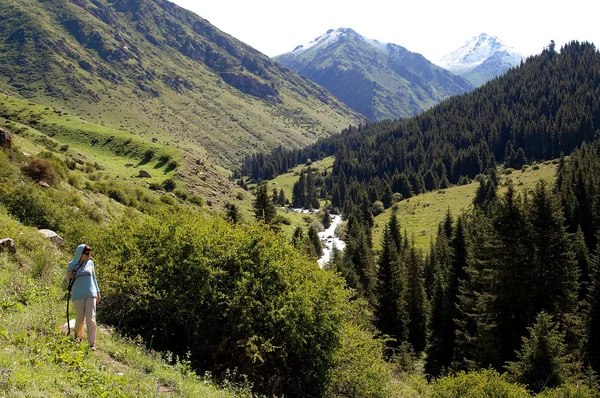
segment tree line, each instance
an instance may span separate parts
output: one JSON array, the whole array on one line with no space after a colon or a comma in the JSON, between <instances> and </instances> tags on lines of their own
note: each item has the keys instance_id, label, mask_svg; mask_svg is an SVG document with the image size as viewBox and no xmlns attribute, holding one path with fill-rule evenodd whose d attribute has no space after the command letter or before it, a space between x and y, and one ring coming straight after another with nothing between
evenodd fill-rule
<instances>
[{"instance_id":1,"label":"tree line","mask_svg":"<svg viewBox=\"0 0 600 398\"><path fill-rule=\"evenodd\" d=\"M387 203L390 195L396 193L405 198L427 191L468 183L478 175L496 168L497 162L516 169L527 163L557 158L561 152L567 154L584 142L591 142L597 133L600 122L600 55L593 44L573 41L557 52L552 45L502 76L491 81L471 93L450 98L428 111L409 119L387 120L346 128L340 134L321 140L308 148L291 150L278 147L269 154L253 154L246 157L235 177L247 176L255 181L271 179L293 167L311 160L336 155L332 176L339 198L334 198L333 185L328 193L336 206L343 207L346 200L341 184L350 185L355 181L372 198Z\"/></svg>"}]
</instances>

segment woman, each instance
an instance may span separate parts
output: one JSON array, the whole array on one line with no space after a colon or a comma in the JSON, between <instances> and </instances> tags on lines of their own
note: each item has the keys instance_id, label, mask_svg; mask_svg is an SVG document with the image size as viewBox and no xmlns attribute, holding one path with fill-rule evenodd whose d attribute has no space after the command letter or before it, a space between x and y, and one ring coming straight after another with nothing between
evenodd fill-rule
<instances>
[{"instance_id":1,"label":"woman","mask_svg":"<svg viewBox=\"0 0 600 398\"><path fill-rule=\"evenodd\" d=\"M75 336L78 340L83 338L84 319L86 320L89 344L92 350L95 350L96 331L96 304L100 302L101 296L95 274L94 263L90 258L91 250L89 246L82 244L77 247L74 258L69 264L67 270L67 275L69 280L73 279L71 295L75 308L76 313Z\"/></svg>"}]
</instances>

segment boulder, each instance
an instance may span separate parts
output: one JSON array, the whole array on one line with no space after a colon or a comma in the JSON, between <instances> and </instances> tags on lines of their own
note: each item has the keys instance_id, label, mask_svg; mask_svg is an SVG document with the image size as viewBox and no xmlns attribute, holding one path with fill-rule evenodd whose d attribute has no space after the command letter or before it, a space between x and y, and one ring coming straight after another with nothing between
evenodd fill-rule
<instances>
[{"instance_id":1,"label":"boulder","mask_svg":"<svg viewBox=\"0 0 600 398\"><path fill-rule=\"evenodd\" d=\"M0 239L0 252L7 252L12 254L16 254L16 249L15 244L13 239L9 238L2 238L4 239Z\"/></svg>"},{"instance_id":2,"label":"boulder","mask_svg":"<svg viewBox=\"0 0 600 398\"><path fill-rule=\"evenodd\" d=\"M38 230L38 232L50 240L54 245L58 247L62 247L64 245L64 241L62 237L61 237L55 232L51 230L47 229L42 229Z\"/></svg>"},{"instance_id":3,"label":"boulder","mask_svg":"<svg viewBox=\"0 0 600 398\"><path fill-rule=\"evenodd\" d=\"M7 149L11 149L12 145L12 134L7 130L0 128L0 148Z\"/></svg>"},{"instance_id":4,"label":"boulder","mask_svg":"<svg viewBox=\"0 0 600 398\"><path fill-rule=\"evenodd\" d=\"M144 170L140 170L138 176L141 178L151 178L151 176L148 172Z\"/></svg>"}]
</instances>

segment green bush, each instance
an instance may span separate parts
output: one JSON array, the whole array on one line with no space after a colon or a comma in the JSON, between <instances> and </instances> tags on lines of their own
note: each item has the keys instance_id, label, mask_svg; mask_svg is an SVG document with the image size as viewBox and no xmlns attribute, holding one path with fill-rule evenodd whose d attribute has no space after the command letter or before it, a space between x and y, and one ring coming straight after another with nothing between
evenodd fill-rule
<instances>
[{"instance_id":1,"label":"green bush","mask_svg":"<svg viewBox=\"0 0 600 398\"><path fill-rule=\"evenodd\" d=\"M467 398L521 398L530 396L528 392L523 386L512 384L506 380L505 375L500 375L496 370L483 370L467 373L462 371L454 375L444 377L438 380L433 386L431 398L452 398L456 397Z\"/></svg>"},{"instance_id":2,"label":"green bush","mask_svg":"<svg viewBox=\"0 0 600 398\"><path fill-rule=\"evenodd\" d=\"M165 191L170 192L174 190L177 186L177 185L174 179L172 178L167 178L166 181L165 179L161 185L161 186Z\"/></svg>"},{"instance_id":3,"label":"green bush","mask_svg":"<svg viewBox=\"0 0 600 398\"><path fill-rule=\"evenodd\" d=\"M186 200L188 197L188 193L185 189L181 188L175 188L173 192L178 198L182 200Z\"/></svg>"},{"instance_id":4,"label":"green bush","mask_svg":"<svg viewBox=\"0 0 600 398\"><path fill-rule=\"evenodd\" d=\"M593 390L589 387L583 384L567 384L554 389L547 389L542 392L535 397L537 398L597 398L599 394L598 390Z\"/></svg>"},{"instance_id":5,"label":"green bush","mask_svg":"<svg viewBox=\"0 0 600 398\"><path fill-rule=\"evenodd\" d=\"M188 200L189 202L198 206L202 206L204 205L204 201L202 197L197 195L192 195L188 197Z\"/></svg>"},{"instance_id":6,"label":"green bush","mask_svg":"<svg viewBox=\"0 0 600 398\"><path fill-rule=\"evenodd\" d=\"M236 369L241 374L246 374L259 392L277 395L301 393L314 396L341 396L346 392L358 392L363 396L385 396L389 380L386 367L381 358L381 345L356 318L357 309L350 299L343 280L333 273L321 270L310 260L301 256L280 237L255 226L238 227L218 218L206 219L201 215L182 212L160 214L155 218L132 220L130 216L96 231L90 241L104 266L98 270L105 294L99 318L132 336L139 335L156 348L171 351L181 356L190 350L194 369L219 373L226 369Z\"/></svg>"},{"instance_id":7,"label":"green bush","mask_svg":"<svg viewBox=\"0 0 600 398\"><path fill-rule=\"evenodd\" d=\"M29 177L35 181L43 180L52 186L58 180L58 176L56 172L52 163L48 159L32 158L26 165L22 167L22 173Z\"/></svg>"}]
</instances>

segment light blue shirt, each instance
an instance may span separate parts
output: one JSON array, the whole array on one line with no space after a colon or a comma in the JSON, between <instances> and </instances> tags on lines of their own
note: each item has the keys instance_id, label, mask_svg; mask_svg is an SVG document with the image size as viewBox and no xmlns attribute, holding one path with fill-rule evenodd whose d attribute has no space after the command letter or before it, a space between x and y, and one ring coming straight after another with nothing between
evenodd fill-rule
<instances>
[{"instance_id":1,"label":"light blue shirt","mask_svg":"<svg viewBox=\"0 0 600 398\"><path fill-rule=\"evenodd\" d=\"M96 297L100 291L96 277L94 264L92 260L87 260L82 263L74 277L75 279L73 283L71 294L72 300L76 300L89 297ZM79 266L76 264L69 264L67 270L67 274L74 270Z\"/></svg>"}]
</instances>

